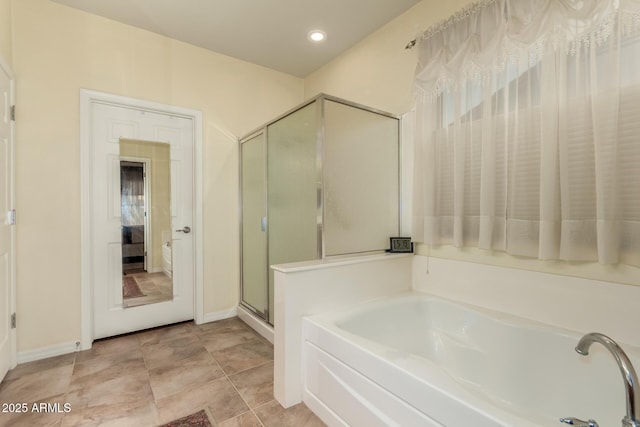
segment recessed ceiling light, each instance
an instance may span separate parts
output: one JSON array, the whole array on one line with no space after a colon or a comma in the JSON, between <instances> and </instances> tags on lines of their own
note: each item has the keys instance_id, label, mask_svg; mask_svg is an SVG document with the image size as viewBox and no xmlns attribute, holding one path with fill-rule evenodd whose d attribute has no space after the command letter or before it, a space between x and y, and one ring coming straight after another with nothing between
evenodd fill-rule
<instances>
[{"instance_id":1,"label":"recessed ceiling light","mask_svg":"<svg viewBox=\"0 0 640 427\"><path fill-rule=\"evenodd\" d=\"M308 33L308 36L309 40L316 42L320 42L326 39L326 33L320 30L313 30Z\"/></svg>"}]
</instances>

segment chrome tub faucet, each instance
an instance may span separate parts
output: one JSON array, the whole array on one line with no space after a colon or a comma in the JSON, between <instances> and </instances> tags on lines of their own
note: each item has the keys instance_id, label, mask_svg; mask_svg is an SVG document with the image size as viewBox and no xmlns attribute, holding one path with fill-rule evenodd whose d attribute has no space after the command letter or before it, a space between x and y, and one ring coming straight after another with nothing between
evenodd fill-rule
<instances>
[{"instance_id":1,"label":"chrome tub faucet","mask_svg":"<svg viewBox=\"0 0 640 427\"><path fill-rule=\"evenodd\" d=\"M622 427L640 427L640 420L637 418L640 413L640 390L638 387L638 377L632 364L623 349L613 340L604 334L598 333L588 333L580 339L575 349L577 353L585 356L589 354L589 348L595 342L599 343L605 347L613 356L619 368L624 380L626 396L626 414L622 421ZM572 418L561 418L560 421L565 423L578 425L585 422ZM596 421L590 420L585 426L597 426Z\"/></svg>"}]
</instances>

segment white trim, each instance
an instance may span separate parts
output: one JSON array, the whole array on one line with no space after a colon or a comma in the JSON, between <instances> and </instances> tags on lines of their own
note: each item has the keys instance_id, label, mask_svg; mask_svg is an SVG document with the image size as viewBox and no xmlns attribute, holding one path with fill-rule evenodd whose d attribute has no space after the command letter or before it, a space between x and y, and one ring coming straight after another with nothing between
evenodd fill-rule
<instances>
[{"instance_id":1,"label":"white trim","mask_svg":"<svg viewBox=\"0 0 640 427\"><path fill-rule=\"evenodd\" d=\"M14 76L12 71L9 65L6 61L1 55L0 57L0 69L8 76L10 80L14 80ZM13 87L12 90L12 95L14 95L13 91Z\"/></svg>"},{"instance_id":2,"label":"white trim","mask_svg":"<svg viewBox=\"0 0 640 427\"><path fill-rule=\"evenodd\" d=\"M91 103L97 102L179 116L192 119L194 126L194 184L195 224L193 233L195 238L195 264L194 321L198 324L205 322L203 311L203 217L202 183L203 175L202 167L203 139L203 117L200 111L84 89L80 89L80 142L81 178L80 182L81 196L81 350L91 348L93 337L93 292L91 284L92 277L91 254L92 243L91 234L91 138L91 118L90 107Z\"/></svg>"},{"instance_id":3,"label":"white trim","mask_svg":"<svg viewBox=\"0 0 640 427\"><path fill-rule=\"evenodd\" d=\"M16 226L14 226L12 232L11 252L12 251L10 286L10 301L11 313L17 313L17 285L16 274L17 270L16 231ZM16 205L15 176L15 154L16 148L15 125L15 121L11 121L10 124L10 144L12 145L11 156L11 186L10 202L14 209ZM17 325L11 332L12 349L11 362L12 366L17 365ZM15 80L10 73L11 77L10 91L11 105L15 106L16 101L15 96Z\"/></svg>"},{"instance_id":4,"label":"white trim","mask_svg":"<svg viewBox=\"0 0 640 427\"><path fill-rule=\"evenodd\" d=\"M72 353L78 350L79 342L67 342L69 343L59 344L21 352L18 353L18 363L21 364L56 356Z\"/></svg>"},{"instance_id":5,"label":"white trim","mask_svg":"<svg viewBox=\"0 0 640 427\"><path fill-rule=\"evenodd\" d=\"M412 236L412 230L413 182L413 162L414 140L415 112L415 106L412 110L402 115L400 121L401 136L400 137L400 158L401 204L400 212L401 218L401 236Z\"/></svg>"},{"instance_id":6,"label":"white trim","mask_svg":"<svg viewBox=\"0 0 640 427\"><path fill-rule=\"evenodd\" d=\"M406 257L413 256L413 253L378 253L380 254L355 256L343 256L305 261L291 263L272 265L271 269L278 272L287 273L301 272L340 267L348 265L382 261L386 259Z\"/></svg>"},{"instance_id":7,"label":"white trim","mask_svg":"<svg viewBox=\"0 0 640 427\"><path fill-rule=\"evenodd\" d=\"M314 394L305 387L302 394L302 400L308 408L322 420L326 425L346 426L345 421L341 418Z\"/></svg>"},{"instance_id":8,"label":"white trim","mask_svg":"<svg viewBox=\"0 0 640 427\"><path fill-rule=\"evenodd\" d=\"M203 270L204 260L203 253L204 243L203 220L204 216L203 197L203 179L204 179L202 162L204 158L203 151L203 123L202 112L194 110L190 110L194 115L194 175L195 223L196 227L195 238L195 261L196 265L195 274L195 314L194 323L200 324L205 322L204 307L204 283Z\"/></svg>"},{"instance_id":9,"label":"white trim","mask_svg":"<svg viewBox=\"0 0 640 427\"><path fill-rule=\"evenodd\" d=\"M259 334L266 339L272 344L274 343L274 330L272 326L266 323L249 310L242 306L238 306L237 313L238 311L238 317Z\"/></svg>"},{"instance_id":10,"label":"white trim","mask_svg":"<svg viewBox=\"0 0 640 427\"><path fill-rule=\"evenodd\" d=\"M81 177L80 181L81 209L81 279L81 333L80 337L81 345L81 350L91 349L93 338L93 290L91 284L91 278L93 277L90 250L93 246L90 230L91 214L91 159L90 138L91 127L90 122L91 118L90 114L91 92L80 89L80 171Z\"/></svg>"},{"instance_id":11,"label":"white trim","mask_svg":"<svg viewBox=\"0 0 640 427\"><path fill-rule=\"evenodd\" d=\"M17 308L16 295L16 274L17 268L16 245L16 227L13 226L10 233L11 235L10 249L11 253L11 259L9 267L9 315L16 312ZM10 209L15 209L16 204L15 199L15 122L12 120L9 121L10 130L9 143L11 147L10 171L9 182L10 180L9 197L9 203ZM15 77L9 65L1 55L0 58L0 70L9 78L10 82L9 107L14 106L16 102L15 87ZM10 370L17 365L17 329L10 329L9 335L11 349L10 350Z\"/></svg>"},{"instance_id":12,"label":"white trim","mask_svg":"<svg viewBox=\"0 0 640 427\"><path fill-rule=\"evenodd\" d=\"M195 322L198 324L207 323L216 321L228 318L235 317L237 314L237 310L235 307L231 309L207 313L202 317L202 322Z\"/></svg>"}]
</instances>

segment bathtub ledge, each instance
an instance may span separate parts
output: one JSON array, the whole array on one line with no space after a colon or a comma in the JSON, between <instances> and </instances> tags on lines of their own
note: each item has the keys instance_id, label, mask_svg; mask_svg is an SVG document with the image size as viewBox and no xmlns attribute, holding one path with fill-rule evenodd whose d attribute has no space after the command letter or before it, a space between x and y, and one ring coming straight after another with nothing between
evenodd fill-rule
<instances>
[{"instance_id":1,"label":"bathtub ledge","mask_svg":"<svg viewBox=\"0 0 640 427\"><path fill-rule=\"evenodd\" d=\"M384 253L380 254L344 257L339 257L317 260L307 261L292 263L272 265L271 268L275 271L285 273L289 273L329 268L362 263L382 261L388 259L393 259L413 256L413 253Z\"/></svg>"}]
</instances>

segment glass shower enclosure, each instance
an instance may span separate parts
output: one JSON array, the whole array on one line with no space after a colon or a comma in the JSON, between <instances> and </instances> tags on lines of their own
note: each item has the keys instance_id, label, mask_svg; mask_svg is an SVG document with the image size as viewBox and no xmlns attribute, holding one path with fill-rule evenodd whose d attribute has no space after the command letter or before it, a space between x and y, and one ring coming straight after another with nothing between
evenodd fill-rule
<instances>
[{"instance_id":1,"label":"glass shower enclosure","mask_svg":"<svg viewBox=\"0 0 640 427\"><path fill-rule=\"evenodd\" d=\"M240 140L241 264L241 304L269 323L273 324L273 273L269 265L380 252L388 248L389 237L398 236L400 229L400 124L397 116L327 95L321 94L268 123Z\"/></svg>"}]
</instances>

